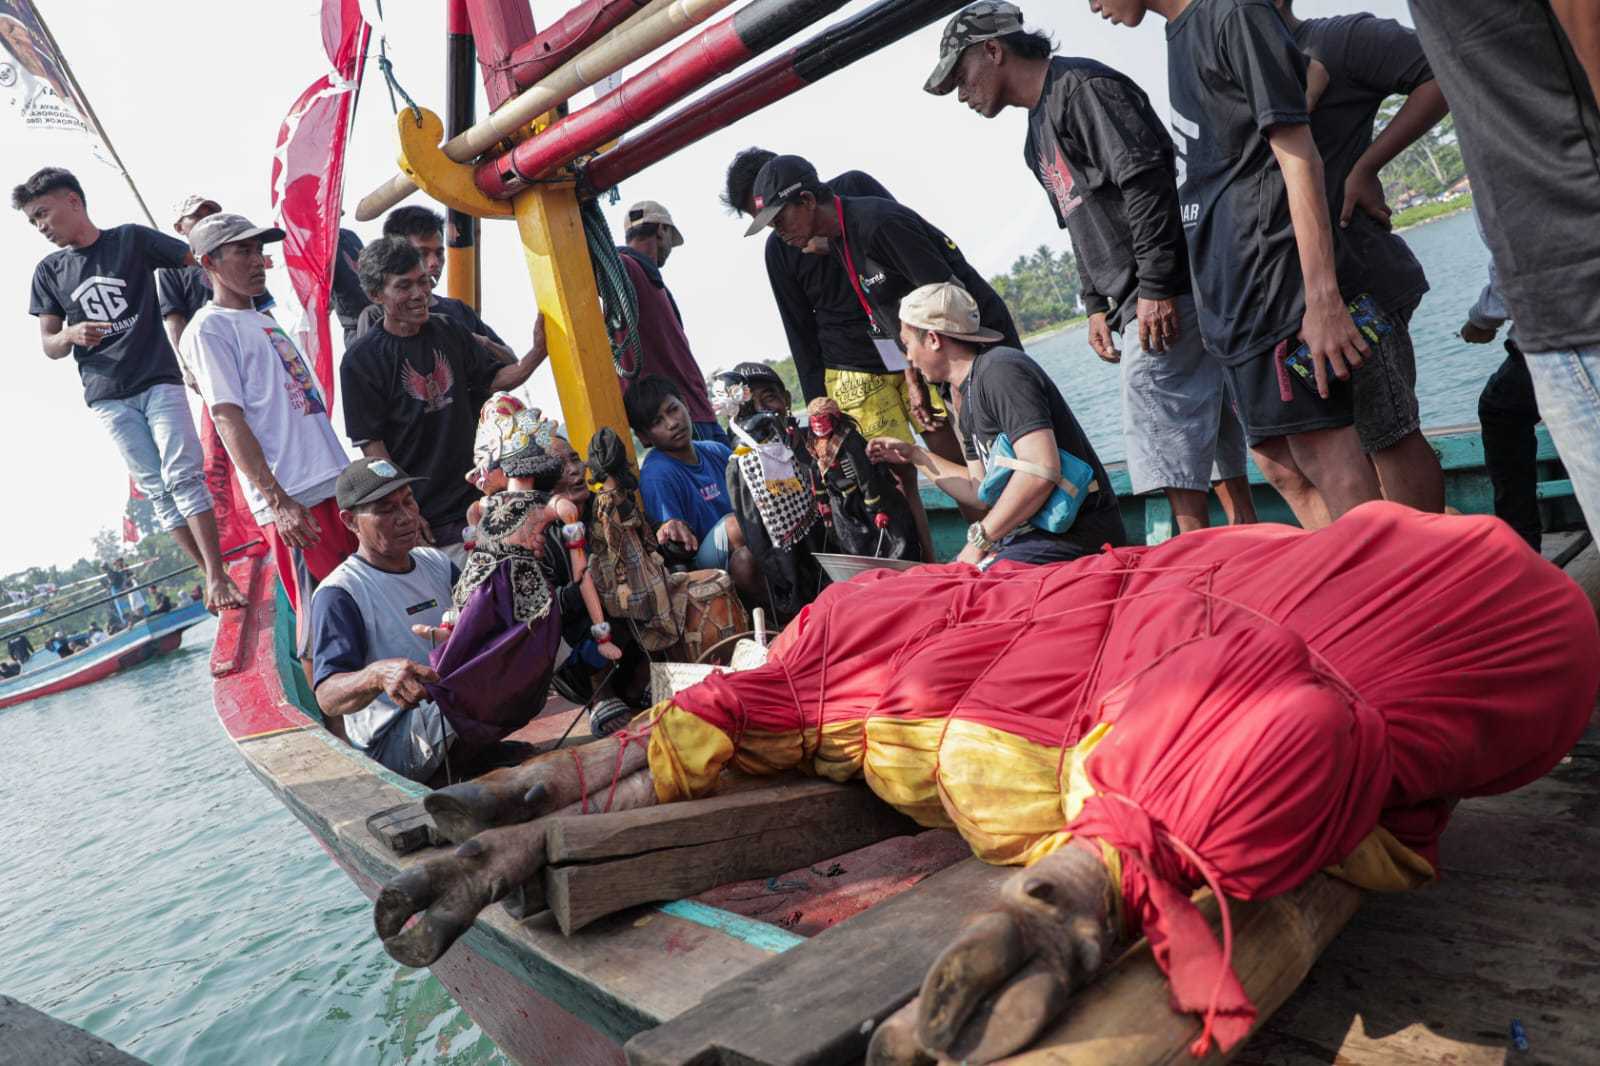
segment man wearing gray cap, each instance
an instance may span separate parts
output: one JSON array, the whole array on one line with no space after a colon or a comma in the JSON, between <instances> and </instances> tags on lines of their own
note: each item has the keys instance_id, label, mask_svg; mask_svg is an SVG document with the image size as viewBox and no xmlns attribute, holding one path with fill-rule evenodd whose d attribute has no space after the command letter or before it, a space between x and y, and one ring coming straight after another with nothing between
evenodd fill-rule
<instances>
[{"instance_id":1,"label":"man wearing gray cap","mask_svg":"<svg viewBox=\"0 0 1600 1066\"><path fill-rule=\"evenodd\" d=\"M1208 490L1213 484L1231 522L1256 520L1247 481L1245 434L1231 408L1221 364L1206 351L1198 328L1178 199L1172 141L1142 90L1125 75L1092 59L1055 55L1047 35L1024 29L1022 10L1004 0L980 0L954 15L942 33L938 63L923 88L936 96L950 93L987 119L1012 106L1028 110L1025 160L1045 190L1060 226L1069 231L1089 314L1089 345L1103 361L1122 364L1122 419L1133 493L1165 492L1179 532L1209 526ZM1138 343L1120 354L1111 336L1136 326Z\"/></svg>"},{"instance_id":2,"label":"man wearing gray cap","mask_svg":"<svg viewBox=\"0 0 1600 1066\"><path fill-rule=\"evenodd\" d=\"M182 335L190 320L213 297L208 274L201 266L195 264L186 267L161 269L156 275L158 302L164 326L178 358L187 385L194 388L193 371L186 363L181 344ZM222 210L217 201L192 193L175 205L173 230L186 239L190 231L199 221ZM267 312L276 304L270 292L264 291L252 301L255 310Z\"/></svg>"},{"instance_id":3,"label":"man wearing gray cap","mask_svg":"<svg viewBox=\"0 0 1600 1066\"><path fill-rule=\"evenodd\" d=\"M300 352L274 319L251 305L265 290L264 243L283 240L283 230L255 225L239 214L212 213L189 229L190 248L209 278L212 300L201 307L182 336L182 351L228 453L242 477L247 503L267 540L291 606L300 614L301 657L309 652L309 631L302 608L312 589L354 549L354 541L341 522L333 500L335 484L349 459L330 422L327 401Z\"/></svg>"}]
</instances>

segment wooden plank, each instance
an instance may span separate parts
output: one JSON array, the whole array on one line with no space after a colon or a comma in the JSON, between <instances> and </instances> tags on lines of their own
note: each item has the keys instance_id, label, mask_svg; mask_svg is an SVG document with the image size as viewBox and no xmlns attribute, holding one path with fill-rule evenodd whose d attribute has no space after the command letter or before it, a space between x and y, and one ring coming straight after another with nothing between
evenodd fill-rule
<instances>
[{"instance_id":1,"label":"wooden plank","mask_svg":"<svg viewBox=\"0 0 1600 1066\"><path fill-rule=\"evenodd\" d=\"M860 783L841 784L815 779L795 779L772 785L733 793L720 792L707 798L602 814L577 815L552 819L548 837L548 861L553 864L615 858L661 849L727 841L803 822L824 822L887 806Z\"/></svg>"},{"instance_id":2,"label":"wooden plank","mask_svg":"<svg viewBox=\"0 0 1600 1066\"><path fill-rule=\"evenodd\" d=\"M110 1043L80 1028L57 1020L11 997L0 995L0 1066L141 1066L148 1066L145 1062L121 1051Z\"/></svg>"},{"instance_id":3,"label":"wooden plank","mask_svg":"<svg viewBox=\"0 0 1600 1066\"><path fill-rule=\"evenodd\" d=\"M992 903L1001 883L1015 871L969 859L937 873L885 903L828 930L712 990L698 1005L655 1029L637 1035L624 1047L632 1066L711 1066L756 1063L789 1066L850 1063L864 1054L873 1026L916 994L926 972L965 913Z\"/></svg>"},{"instance_id":4,"label":"wooden plank","mask_svg":"<svg viewBox=\"0 0 1600 1066\"><path fill-rule=\"evenodd\" d=\"M1240 1066L1318 1066L1334 1061L1351 1066L1499 1066L1508 1061L1556 1066L1594 1061L1593 1019L1600 1014L1600 902L1592 888L1600 879L1600 802L1593 784L1600 761L1600 735L1592 729L1567 761L1541 781L1508 795L1467 801L1458 807L1441 842L1441 880L1419 892L1372 896L1293 997L1233 1060ZM1531 1050L1512 1053L1508 1031L1513 1018L1524 1026Z\"/></svg>"},{"instance_id":5,"label":"wooden plank","mask_svg":"<svg viewBox=\"0 0 1600 1066\"><path fill-rule=\"evenodd\" d=\"M1151 1066L1158 1063L1221 1062L1225 1057L1214 1047L1206 1059L1194 1060L1186 1050L1201 1030L1200 1017L1172 1010L1168 982L1154 961L1147 941L1140 941L1100 979L1074 996L1066 1014L1029 1050L1003 1061L1011 1066ZM1229 903L1234 932L1232 967L1258 1011L1258 1027L1295 991L1315 961L1357 909L1362 893L1348 884L1320 874L1296 890L1268 900ZM1215 931L1221 927L1216 899L1207 891L1197 902Z\"/></svg>"},{"instance_id":6,"label":"wooden plank","mask_svg":"<svg viewBox=\"0 0 1600 1066\"><path fill-rule=\"evenodd\" d=\"M570 933L601 917L643 903L675 900L732 881L777 875L801 865L820 862L886 838L917 832L916 824L892 809L863 787L840 786L825 782L803 782L710 799L611 814L559 818L551 832L551 854L565 864L547 866L544 882L548 905L563 932Z\"/></svg>"}]
</instances>

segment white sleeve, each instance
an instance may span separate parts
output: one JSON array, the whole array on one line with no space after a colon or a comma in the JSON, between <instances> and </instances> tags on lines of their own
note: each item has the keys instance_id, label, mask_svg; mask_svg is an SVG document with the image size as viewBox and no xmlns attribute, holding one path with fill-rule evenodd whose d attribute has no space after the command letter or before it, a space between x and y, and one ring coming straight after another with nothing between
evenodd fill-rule
<instances>
[{"instance_id":1,"label":"white sleeve","mask_svg":"<svg viewBox=\"0 0 1600 1066\"><path fill-rule=\"evenodd\" d=\"M243 358L242 343L233 322L216 315L205 315L190 323L180 342L186 361L193 371L200 392L208 408L214 408L219 404L231 404L244 408Z\"/></svg>"}]
</instances>

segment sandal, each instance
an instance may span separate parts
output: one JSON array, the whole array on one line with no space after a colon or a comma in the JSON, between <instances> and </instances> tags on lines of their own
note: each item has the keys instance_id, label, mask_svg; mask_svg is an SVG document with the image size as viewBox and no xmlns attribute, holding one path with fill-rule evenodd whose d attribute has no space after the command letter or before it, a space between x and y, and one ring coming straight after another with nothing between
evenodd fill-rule
<instances>
[{"instance_id":1,"label":"sandal","mask_svg":"<svg viewBox=\"0 0 1600 1066\"><path fill-rule=\"evenodd\" d=\"M591 736L598 738L607 736L621 729L631 718L635 712L621 699L614 697L607 697L596 702L589 710Z\"/></svg>"}]
</instances>

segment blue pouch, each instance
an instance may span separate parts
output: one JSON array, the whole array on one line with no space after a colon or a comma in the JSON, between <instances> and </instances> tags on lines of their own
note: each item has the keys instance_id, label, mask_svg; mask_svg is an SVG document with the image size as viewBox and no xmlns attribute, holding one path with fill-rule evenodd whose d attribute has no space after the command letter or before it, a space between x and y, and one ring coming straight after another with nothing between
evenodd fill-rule
<instances>
[{"instance_id":1,"label":"blue pouch","mask_svg":"<svg viewBox=\"0 0 1600 1066\"><path fill-rule=\"evenodd\" d=\"M1036 528L1053 533L1064 533L1072 526L1084 498L1100 488L1089 464L1065 451L1059 450L1060 476L1055 483L1056 487L1038 512L1028 522ZM986 506L994 506L1015 470L1043 478L1047 476L1044 468L1025 460L1017 459L1008 436L1002 433L994 440L988 459L988 470L979 488L978 496Z\"/></svg>"}]
</instances>

